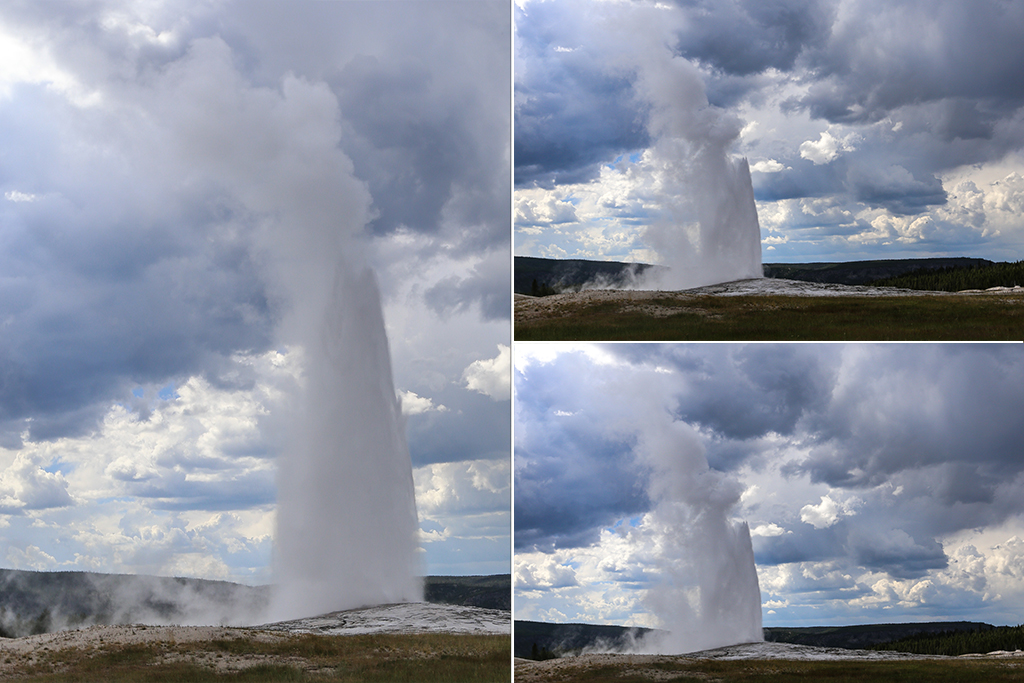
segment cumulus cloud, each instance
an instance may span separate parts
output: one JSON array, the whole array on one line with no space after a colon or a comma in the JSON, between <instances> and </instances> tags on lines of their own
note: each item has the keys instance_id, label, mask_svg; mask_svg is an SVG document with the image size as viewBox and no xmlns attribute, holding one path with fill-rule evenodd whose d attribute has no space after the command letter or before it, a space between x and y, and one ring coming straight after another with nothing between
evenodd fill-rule
<instances>
[{"instance_id":1,"label":"cumulus cloud","mask_svg":"<svg viewBox=\"0 0 1024 683\"><path fill-rule=\"evenodd\" d=\"M443 404L439 405L435 405L431 399L419 396L413 392L410 391L400 392L400 397L403 414L407 416L414 415L435 410L441 412L447 411L447 409Z\"/></svg>"},{"instance_id":2,"label":"cumulus cloud","mask_svg":"<svg viewBox=\"0 0 1024 683\"><path fill-rule=\"evenodd\" d=\"M838 158L841 152L854 150L855 148L843 140L836 139L827 131L823 131L817 141L809 140L800 144L799 150L801 158L809 160L816 165L828 164Z\"/></svg>"},{"instance_id":3,"label":"cumulus cloud","mask_svg":"<svg viewBox=\"0 0 1024 683\"><path fill-rule=\"evenodd\" d=\"M435 561L440 573L452 574L477 573L509 573L507 555L502 559L501 548L508 548L510 541L510 461L475 460L466 462L433 464L414 470L417 504L420 519L421 537L426 547L431 547L436 557Z\"/></svg>"},{"instance_id":4,"label":"cumulus cloud","mask_svg":"<svg viewBox=\"0 0 1024 683\"><path fill-rule=\"evenodd\" d=\"M511 355L509 346L498 344L498 355L494 358L475 361L463 371L463 379L468 389L487 395L495 400L508 400L511 384Z\"/></svg>"},{"instance_id":5,"label":"cumulus cloud","mask_svg":"<svg viewBox=\"0 0 1024 683\"><path fill-rule=\"evenodd\" d=\"M818 505L810 504L803 506L800 510L800 520L818 529L827 528L834 525L840 518L855 514L855 509L864 503L855 497L844 501L837 501L828 495L823 495Z\"/></svg>"},{"instance_id":6,"label":"cumulus cloud","mask_svg":"<svg viewBox=\"0 0 1024 683\"><path fill-rule=\"evenodd\" d=\"M15 457L14 462L0 474L0 511L6 514L17 513L26 510L37 510L71 505L73 501L68 491L68 482L60 471L53 472L47 471L41 467L42 460L40 456L29 453L18 453Z\"/></svg>"}]
</instances>

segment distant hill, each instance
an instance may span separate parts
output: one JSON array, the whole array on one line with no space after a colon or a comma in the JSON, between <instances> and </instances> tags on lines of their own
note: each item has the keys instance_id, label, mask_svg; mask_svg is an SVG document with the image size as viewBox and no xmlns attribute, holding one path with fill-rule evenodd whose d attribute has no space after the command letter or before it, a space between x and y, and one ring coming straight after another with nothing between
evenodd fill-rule
<instances>
[{"instance_id":1,"label":"distant hill","mask_svg":"<svg viewBox=\"0 0 1024 683\"><path fill-rule=\"evenodd\" d=\"M511 574L483 576L425 576L424 592L426 601L430 602L506 610L511 610Z\"/></svg>"},{"instance_id":2,"label":"distant hill","mask_svg":"<svg viewBox=\"0 0 1024 683\"><path fill-rule=\"evenodd\" d=\"M864 285L879 280L901 276L911 272L955 268L967 268L994 264L986 259L959 257L948 258L893 259L828 263L830 262L783 264L763 264L764 277L788 279L813 282L853 285Z\"/></svg>"},{"instance_id":3,"label":"distant hill","mask_svg":"<svg viewBox=\"0 0 1024 683\"><path fill-rule=\"evenodd\" d=\"M765 640L771 642L780 642L823 647L836 647L850 649L866 649L873 646L922 635L959 631L973 631L993 629L992 625L979 622L955 621L957 622L933 622L819 627L772 627L763 629Z\"/></svg>"},{"instance_id":4,"label":"distant hill","mask_svg":"<svg viewBox=\"0 0 1024 683\"><path fill-rule=\"evenodd\" d=\"M763 629L765 641L835 648L862 649L915 637L958 632L975 632L996 629L992 625L979 622L940 622L814 627L772 627ZM514 625L514 656L529 658L545 658L598 646L608 650L625 649L632 640L642 638L653 630L606 625L560 624L515 620Z\"/></svg>"},{"instance_id":5,"label":"distant hill","mask_svg":"<svg viewBox=\"0 0 1024 683\"><path fill-rule=\"evenodd\" d=\"M267 586L248 586L230 582L199 579L81 572L42 572L0 569L0 637L13 637L98 624L152 623L181 624L247 625L260 622L269 602L271 588ZM511 577L507 574L491 576L424 576L425 599L430 602L510 610Z\"/></svg>"},{"instance_id":6,"label":"distant hill","mask_svg":"<svg viewBox=\"0 0 1024 683\"><path fill-rule=\"evenodd\" d=\"M965 267L947 267L918 270L872 282L872 286L885 286L923 290L956 292L966 290L984 290L995 287L1007 287L1024 286L1024 260L1012 263L1005 262Z\"/></svg>"},{"instance_id":7,"label":"distant hill","mask_svg":"<svg viewBox=\"0 0 1024 683\"><path fill-rule=\"evenodd\" d=\"M207 623L222 625L250 623L257 620L268 604L270 588L247 586L223 581L132 575L105 574L86 572L42 572L0 569L0 635L10 637L96 624L138 623Z\"/></svg>"},{"instance_id":8,"label":"distant hill","mask_svg":"<svg viewBox=\"0 0 1024 683\"><path fill-rule=\"evenodd\" d=\"M514 292L536 296L566 291L576 291L590 283L599 283L605 287L622 287L651 268L661 268L647 264L573 259L551 259L516 256L514 260Z\"/></svg>"},{"instance_id":9,"label":"distant hill","mask_svg":"<svg viewBox=\"0 0 1024 683\"><path fill-rule=\"evenodd\" d=\"M636 639L641 639L653 630L649 629L607 625L573 624L558 624L521 620L515 620L514 625L514 656L537 659L577 651L597 646L609 650L625 649Z\"/></svg>"},{"instance_id":10,"label":"distant hill","mask_svg":"<svg viewBox=\"0 0 1024 683\"><path fill-rule=\"evenodd\" d=\"M606 261L564 260L517 256L514 260L514 291L521 294L540 295L579 290L586 283L601 282L608 286L620 286L649 270L663 267L654 265ZM948 258L895 259L841 262L818 262L785 264L767 263L763 265L764 277L849 285L862 285L887 278L893 278L917 271L969 268L994 265L992 261L976 258L954 257Z\"/></svg>"}]
</instances>

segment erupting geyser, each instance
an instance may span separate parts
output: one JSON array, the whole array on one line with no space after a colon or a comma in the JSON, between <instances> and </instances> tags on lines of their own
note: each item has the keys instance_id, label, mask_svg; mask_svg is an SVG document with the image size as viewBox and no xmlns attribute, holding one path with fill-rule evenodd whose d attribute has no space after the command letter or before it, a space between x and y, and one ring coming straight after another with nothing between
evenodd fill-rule
<instances>
[{"instance_id":1,"label":"erupting geyser","mask_svg":"<svg viewBox=\"0 0 1024 683\"><path fill-rule=\"evenodd\" d=\"M762 276L760 232L749 166L746 159L734 159L728 152L739 136L743 125L737 117L709 104L700 74L687 60L664 49L649 55L640 65L638 87L651 106L648 130L654 142L647 155L654 174L656 200L661 209L660 215L645 231L644 239L657 251L660 263L669 269L657 271L655 286L674 289L688 288Z\"/></svg>"},{"instance_id":2,"label":"erupting geyser","mask_svg":"<svg viewBox=\"0 0 1024 683\"><path fill-rule=\"evenodd\" d=\"M748 525L730 520L729 513L738 502L742 491L739 483L709 468L703 447L689 427L678 421L649 427L642 435L638 452L652 470L648 494L655 504L651 517L659 559L660 581L647 595L648 606L658 617L667 635L640 643L639 650L656 653L681 653L763 640L760 592Z\"/></svg>"},{"instance_id":3,"label":"erupting geyser","mask_svg":"<svg viewBox=\"0 0 1024 683\"><path fill-rule=\"evenodd\" d=\"M399 402L394 389L388 345L377 284L371 269L339 267L320 325L313 325L304 346L307 384L291 446L279 460L277 534L275 545L276 590L271 609L273 619L304 617L341 609L423 599L417 556L417 522L411 464Z\"/></svg>"}]
</instances>

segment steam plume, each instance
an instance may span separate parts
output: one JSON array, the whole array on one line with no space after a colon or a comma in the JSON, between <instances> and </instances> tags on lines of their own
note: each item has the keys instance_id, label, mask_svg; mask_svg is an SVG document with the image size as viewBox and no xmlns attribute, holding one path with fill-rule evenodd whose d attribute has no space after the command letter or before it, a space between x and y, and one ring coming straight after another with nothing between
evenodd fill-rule
<instances>
[{"instance_id":1,"label":"steam plume","mask_svg":"<svg viewBox=\"0 0 1024 683\"><path fill-rule=\"evenodd\" d=\"M666 49L656 53L641 66L638 86L652 106L648 129L655 142L649 153L655 174L655 185L664 214L645 231L645 238L658 253L665 270L652 271L657 286L679 289L762 276L760 234L749 167L746 159L734 160L727 151L739 136L741 125L737 118L709 105L699 73L686 59L671 56Z\"/></svg>"},{"instance_id":2,"label":"steam plume","mask_svg":"<svg viewBox=\"0 0 1024 683\"><path fill-rule=\"evenodd\" d=\"M308 616L334 610L422 599L416 556L417 520L410 458L399 404L394 390L388 345L375 277L370 269L339 267L322 322L305 346L309 382L293 447L279 465L278 520L275 560L278 587L272 610L274 619Z\"/></svg>"},{"instance_id":3,"label":"steam plume","mask_svg":"<svg viewBox=\"0 0 1024 683\"><path fill-rule=\"evenodd\" d=\"M710 469L701 444L687 425L667 420L662 424L649 426L643 434L638 451L651 468L651 481L647 492L656 505L651 515L659 554L660 582L647 595L648 606L658 617L667 634L653 640L645 639L638 647L645 652L678 653L763 640L760 594L748 526L729 520L729 513L740 499L740 484L725 475Z\"/></svg>"}]
</instances>

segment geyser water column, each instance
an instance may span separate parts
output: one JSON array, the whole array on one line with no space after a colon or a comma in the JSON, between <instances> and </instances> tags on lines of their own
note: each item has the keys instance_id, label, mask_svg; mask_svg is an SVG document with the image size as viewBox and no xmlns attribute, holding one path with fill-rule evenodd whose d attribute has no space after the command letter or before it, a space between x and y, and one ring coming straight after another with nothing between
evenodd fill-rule
<instances>
[{"instance_id":1,"label":"geyser water column","mask_svg":"<svg viewBox=\"0 0 1024 683\"><path fill-rule=\"evenodd\" d=\"M376 279L370 268L339 266L320 323L311 325L305 348L306 385L289 449L279 458L277 534L275 542L276 588L271 610L273 619L304 617L341 609L423 599L417 551L418 527L411 464L402 415L393 383L389 349Z\"/></svg>"},{"instance_id":2,"label":"geyser water column","mask_svg":"<svg viewBox=\"0 0 1024 683\"><path fill-rule=\"evenodd\" d=\"M659 263L669 269L656 271L654 286L679 289L763 276L759 225L748 160L733 158L729 151L740 136L743 124L737 117L709 103L701 75L689 61L674 54L668 46L641 51L636 88L651 105L647 129L653 141L645 159L652 173L654 201L661 209L644 233L644 239L657 252Z\"/></svg>"},{"instance_id":3,"label":"geyser water column","mask_svg":"<svg viewBox=\"0 0 1024 683\"><path fill-rule=\"evenodd\" d=\"M650 515L650 524L655 536L654 545L658 550L658 579L645 600L668 633L659 637L645 639L639 646L640 651L656 653L682 653L723 646L763 640L760 592L749 530L746 523L731 520L729 514L739 501L742 489L738 481L709 467L702 444L688 425L663 415L663 421L651 423L642 433L637 452L651 469L648 494L655 506Z\"/></svg>"}]
</instances>

